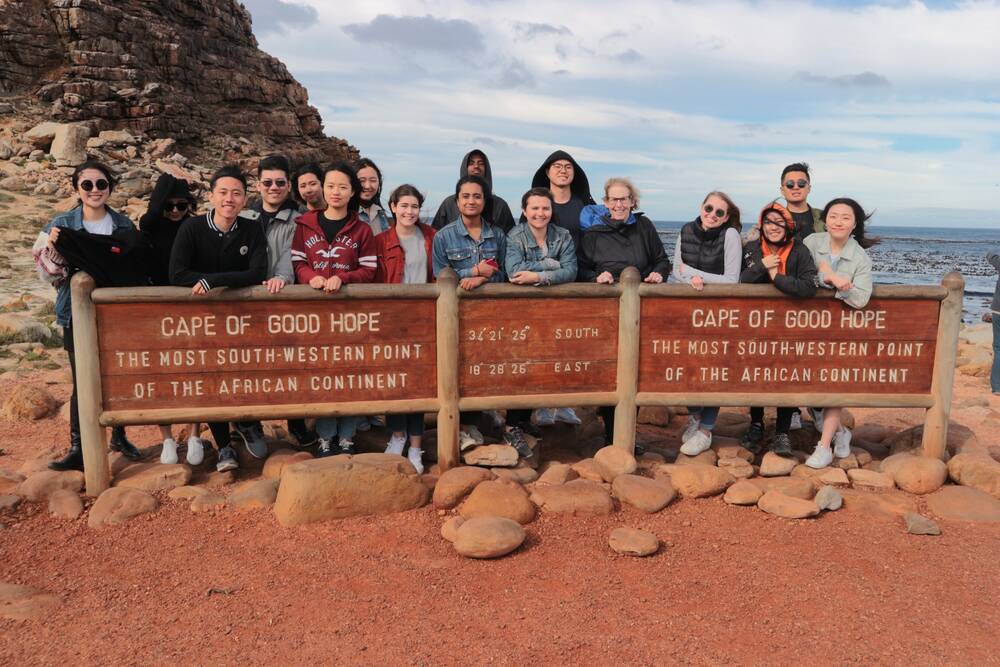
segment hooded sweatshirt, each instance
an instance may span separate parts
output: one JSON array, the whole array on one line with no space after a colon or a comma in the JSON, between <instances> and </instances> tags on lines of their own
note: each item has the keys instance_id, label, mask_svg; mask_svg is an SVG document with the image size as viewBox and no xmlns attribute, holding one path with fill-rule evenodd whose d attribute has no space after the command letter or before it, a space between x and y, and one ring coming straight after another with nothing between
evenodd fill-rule
<instances>
[{"instance_id":1,"label":"hooded sweatshirt","mask_svg":"<svg viewBox=\"0 0 1000 667\"><path fill-rule=\"evenodd\" d=\"M621 273L628 266L637 267L643 280L655 271L665 279L671 274L671 265L661 240L652 222L642 212L632 212L625 221L613 221L608 210L604 205L587 205L581 213L581 241L577 250L578 270L578 280L582 282L594 282L601 273L608 270L617 281Z\"/></svg>"},{"instance_id":2,"label":"hooded sweatshirt","mask_svg":"<svg viewBox=\"0 0 1000 667\"><path fill-rule=\"evenodd\" d=\"M147 212L139 219L139 229L149 254L149 263L148 270L154 285L165 286L170 285L169 268L170 256L177 233L184 220L175 223L164 216L163 209L167 199L184 199L190 202L189 218L194 209L194 201L188 182L177 178L170 174L164 173L158 179L151 194Z\"/></svg>"},{"instance_id":3,"label":"hooded sweatshirt","mask_svg":"<svg viewBox=\"0 0 1000 667\"><path fill-rule=\"evenodd\" d=\"M744 247L743 263L744 267L740 277L740 283L763 283L772 282L768 270L763 264L764 255L777 255L779 259L778 271L773 280L774 286L786 294L799 297L812 297L817 291L816 283L817 271L811 253L796 236L796 227L793 217L787 209L779 204L773 202L762 209L757 228L762 229L765 216L768 211L774 210L781 214L785 222L786 232L783 243L775 245L767 241L762 232L760 240L748 242Z\"/></svg>"},{"instance_id":4,"label":"hooded sweatshirt","mask_svg":"<svg viewBox=\"0 0 1000 667\"><path fill-rule=\"evenodd\" d=\"M557 150L550 155L537 170L532 180L532 188L539 187L550 189L550 181L548 175L548 170L552 163L562 160L570 162L574 169L574 177L570 184L571 196L570 200L563 204L555 203L552 222L570 232L575 246L579 246L581 234L580 223L580 217L584 206L596 204L590 192L589 180L585 172L569 153L562 150ZM523 213L520 222L524 221Z\"/></svg>"},{"instance_id":5,"label":"hooded sweatshirt","mask_svg":"<svg viewBox=\"0 0 1000 667\"><path fill-rule=\"evenodd\" d=\"M377 257L375 238L367 224L361 221L356 212L350 212L347 221L338 233L329 242L319 222L319 211L310 211L298 217L291 248L291 255L297 283L306 284L315 276L326 278L338 275L344 284L372 282L375 278Z\"/></svg>"},{"instance_id":6,"label":"hooded sweatshirt","mask_svg":"<svg viewBox=\"0 0 1000 667\"><path fill-rule=\"evenodd\" d=\"M505 234L514 226L514 220L510 208L505 200L498 196L493 194L486 208L487 221L500 230ZM450 195L441 204L433 220L432 225L435 230L439 230L454 221L460 218L455 195ZM485 173L483 177L492 192L493 187L491 166L487 155L482 150L474 149L464 156L460 165L459 179L468 175L468 162L471 156L477 153L483 156L485 164Z\"/></svg>"}]
</instances>

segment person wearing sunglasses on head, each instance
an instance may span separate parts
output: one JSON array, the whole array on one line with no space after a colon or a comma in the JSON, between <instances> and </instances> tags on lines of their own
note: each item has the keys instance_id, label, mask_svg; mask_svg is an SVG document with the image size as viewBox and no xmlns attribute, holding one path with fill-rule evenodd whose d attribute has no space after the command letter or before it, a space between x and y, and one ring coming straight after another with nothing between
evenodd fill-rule
<instances>
[{"instance_id":1,"label":"person wearing sunglasses on head","mask_svg":"<svg viewBox=\"0 0 1000 667\"><path fill-rule=\"evenodd\" d=\"M674 257L673 277L678 281L689 284L700 293L708 283L738 283L740 277L742 254L740 211L729 196L719 191L712 191L702 201L700 215L682 228L678 237ZM712 432L720 410L718 406L691 407L689 422L682 435L681 453L694 457L710 448L712 441Z\"/></svg>"},{"instance_id":2,"label":"person wearing sunglasses on head","mask_svg":"<svg viewBox=\"0 0 1000 667\"><path fill-rule=\"evenodd\" d=\"M135 232L135 227L128 217L112 209L107 205L113 186L111 170L100 161L87 160L75 168L71 178L72 186L80 202L73 210L58 216L48 223L42 231L48 235L48 244L52 247L56 246L61 230L72 230L93 235L110 236L116 233ZM66 456L49 464L52 470L83 470L83 460L76 380L76 367L72 321L72 310L70 281L66 279L58 283L55 308L57 324L63 327L63 345L69 356L73 385L70 401L70 449ZM123 425L112 428L110 448L130 459L142 458L139 450L128 440Z\"/></svg>"},{"instance_id":3,"label":"person wearing sunglasses on head","mask_svg":"<svg viewBox=\"0 0 1000 667\"><path fill-rule=\"evenodd\" d=\"M783 206L775 201L765 206L760 215L759 224L762 234L760 241L751 241L744 246L743 261L744 268L740 276L740 283L771 283L780 291L790 296L807 298L815 295L817 270L809 250L796 236L796 226L791 213ZM793 414L797 413L797 407L779 407L771 451L782 456L792 456L792 451L789 433ZM764 407L751 407L751 425L740 443L754 454L760 453L764 434ZM780 391L781 387L767 387L775 391Z\"/></svg>"}]
</instances>

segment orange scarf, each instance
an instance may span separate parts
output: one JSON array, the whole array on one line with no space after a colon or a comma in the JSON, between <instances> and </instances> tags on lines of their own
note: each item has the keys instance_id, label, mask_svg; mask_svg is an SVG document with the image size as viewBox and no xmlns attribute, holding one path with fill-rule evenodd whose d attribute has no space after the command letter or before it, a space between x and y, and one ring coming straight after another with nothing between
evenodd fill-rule
<instances>
[{"instance_id":1,"label":"orange scarf","mask_svg":"<svg viewBox=\"0 0 1000 667\"><path fill-rule=\"evenodd\" d=\"M779 260L778 267L778 274L782 275L786 275L786 263L794 243L794 239L779 248L775 251L773 247L768 243L762 232L761 241L762 252L764 256L776 254Z\"/></svg>"}]
</instances>

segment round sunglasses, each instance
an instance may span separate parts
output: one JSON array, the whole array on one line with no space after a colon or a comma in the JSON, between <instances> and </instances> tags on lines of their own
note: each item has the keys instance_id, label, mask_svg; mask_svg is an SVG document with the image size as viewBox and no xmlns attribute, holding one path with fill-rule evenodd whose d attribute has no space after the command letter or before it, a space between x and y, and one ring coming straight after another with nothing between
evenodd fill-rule
<instances>
[{"instance_id":1,"label":"round sunglasses","mask_svg":"<svg viewBox=\"0 0 1000 667\"><path fill-rule=\"evenodd\" d=\"M727 209L723 208L716 208L710 204L706 204L703 209L706 214L713 215L718 219L722 219L726 217L728 213Z\"/></svg>"},{"instance_id":2,"label":"round sunglasses","mask_svg":"<svg viewBox=\"0 0 1000 667\"><path fill-rule=\"evenodd\" d=\"M784 185L786 189L801 189L806 188L809 184L808 180L802 179L796 180L789 180L785 181Z\"/></svg>"},{"instance_id":3,"label":"round sunglasses","mask_svg":"<svg viewBox=\"0 0 1000 667\"><path fill-rule=\"evenodd\" d=\"M79 183L79 187L86 192L90 192L95 189L99 191L103 191L108 190L110 184L108 180L102 179L95 180L97 181L84 180Z\"/></svg>"}]
</instances>

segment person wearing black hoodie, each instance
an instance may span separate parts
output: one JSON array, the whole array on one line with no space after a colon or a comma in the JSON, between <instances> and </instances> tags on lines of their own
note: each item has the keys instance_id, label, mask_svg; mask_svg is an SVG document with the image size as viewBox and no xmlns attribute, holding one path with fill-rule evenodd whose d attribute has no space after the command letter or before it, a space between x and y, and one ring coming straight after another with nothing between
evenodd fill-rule
<instances>
[{"instance_id":1,"label":"person wearing black hoodie","mask_svg":"<svg viewBox=\"0 0 1000 667\"><path fill-rule=\"evenodd\" d=\"M532 187L545 187L552 193L554 202L553 223L568 230L573 240L575 248L579 246L581 236L580 215L584 207L595 203L590 191L589 181L585 172L569 153L558 149L550 155L537 170L532 181Z\"/></svg>"},{"instance_id":2,"label":"person wearing black hoodie","mask_svg":"<svg viewBox=\"0 0 1000 667\"><path fill-rule=\"evenodd\" d=\"M488 158L484 152L478 149L474 149L465 155L460 166L459 179L469 176L477 176L485 180L492 192L493 186L491 165ZM505 200L493 193L484 210L484 216L491 225L501 230L505 234L513 228L515 222L509 206ZM442 202L432 222L432 226L435 230L439 230L451 223L460 219L460 215L455 196L451 195Z\"/></svg>"}]
</instances>

